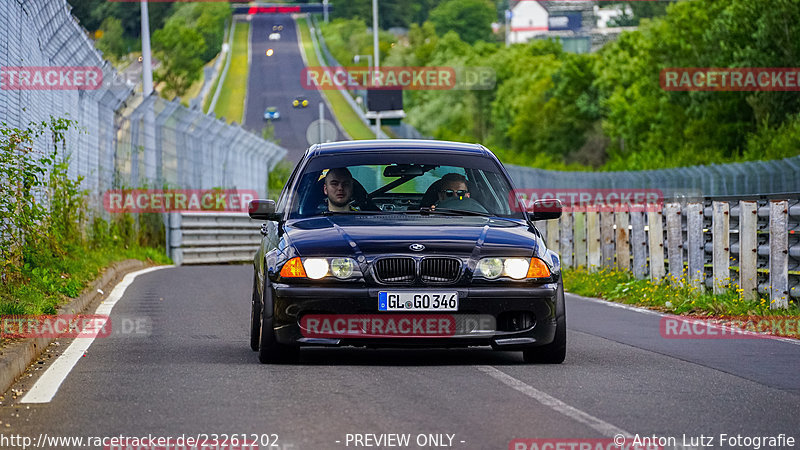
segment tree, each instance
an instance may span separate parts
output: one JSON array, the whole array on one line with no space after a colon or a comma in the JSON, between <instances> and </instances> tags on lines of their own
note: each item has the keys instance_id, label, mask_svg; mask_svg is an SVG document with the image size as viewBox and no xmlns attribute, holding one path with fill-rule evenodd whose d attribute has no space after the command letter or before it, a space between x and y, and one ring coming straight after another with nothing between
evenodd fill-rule
<instances>
[{"instance_id":1,"label":"tree","mask_svg":"<svg viewBox=\"0 0 800 450\"><path fill-rule=\"evenodd\" d=\"M496 12L494 6L486 0L446 0L431 11L429 19L434 25L437 32L442 35L451 30L456 32L463 41L472 44L479 40L488 41L492 39L491 23L496 19Z\"/></svg>"},{"instance_id":2,"label":"tree","mask_svg":"<svg viewBox=\"0 0 800 450\"><path fill-rule=\"evenodd\" d=\"M117 60L126 54L127 49L124 41L122 25L120 20L113 17L109 17L104 20L100 28L101 34L96 43L97 48L103 52L105 57L109 57L114 60Z\"/></svg>"},{"instance_id":3,"label":"tree","mask_svg":"<svg viewBox=\"0 0 800 450\"><path fill-rule=\"evenodd\" d=\"M202 35L196 30L182 25L176 21L170 21L165 27L155 32L153 36L154 52L161 62L161 66L156 73L156 78L166 84L165 93L170 96L175 95L183 95L194 82L199 79L204 62L201 57L206 48Z\"/></svg>"}]
</instances>

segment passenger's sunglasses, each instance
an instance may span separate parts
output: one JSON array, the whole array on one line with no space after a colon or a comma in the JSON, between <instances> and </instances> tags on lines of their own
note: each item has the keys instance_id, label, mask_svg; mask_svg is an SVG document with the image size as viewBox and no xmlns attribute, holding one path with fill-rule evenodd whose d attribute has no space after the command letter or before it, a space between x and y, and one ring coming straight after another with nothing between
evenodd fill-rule
<instances>
[{"instance_id":1,"label":"passenger's sunglasses","mask_svg":"<svg viewBox=\"0 0 800 450\"><path fill-rule=\"evenodd\" d=\"M449 189L440 191L441 192L447 197L453 197L455 194L459 197L464 197L468 192L468 190L456 190Z\"/></svg>"}]
</instances>

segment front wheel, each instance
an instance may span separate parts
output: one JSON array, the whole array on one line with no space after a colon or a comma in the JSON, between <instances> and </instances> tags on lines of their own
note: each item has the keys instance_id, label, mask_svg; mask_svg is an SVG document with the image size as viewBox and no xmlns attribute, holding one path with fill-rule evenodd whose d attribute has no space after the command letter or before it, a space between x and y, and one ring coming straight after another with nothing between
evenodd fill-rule
<instances>
[{"instance_id":1,"label":"front wheel","mask_svg":"<svg viewBox=\"0 0 800 450\"><path fill-rule=\"evenodd\" d=\"M257 274L254 274L251 303L251 317L250 324L251 328L250 333L250 346L253 351L258 351L259 349L261 325L261 303L260 296L257 289Z\"/></svg>"},{"instance_id":2,"label":"front wheel","mask_svg":"<svg viewBox=\"0 0 800 450\"><path fill-rule=\"evenodd\" d=\"M563 284L563 280L559 280L557 292L556 305L556 331L554 341L546 345L523 350L523 358L525 363L552 364L560 364L565 360L566 352L566 325L565 300Z\"/></svg>"},{"instance_id":3,"label":"front wheel","mask_svg":"<svg viewBox=\"0 0 800 450\"><path fill-rule=\"evenodd\" d=\"M299 349L295 347L284 345L277 342L275 334L273 322L274 316L274 309L272 297L272 290L265 276L262 297L262 303L260 331L258 355L260 362L264 364L275 363L288 363L296 361L299 355Z\"/></svg>"}]
</instances>

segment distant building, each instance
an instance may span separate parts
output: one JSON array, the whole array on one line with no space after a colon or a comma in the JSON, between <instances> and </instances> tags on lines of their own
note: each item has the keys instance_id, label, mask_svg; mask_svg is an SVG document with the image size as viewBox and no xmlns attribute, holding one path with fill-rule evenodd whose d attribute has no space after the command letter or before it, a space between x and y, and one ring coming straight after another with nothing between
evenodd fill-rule
<instances>
[{"instance_id":1,"label":"distant building","mask_svg":"<svg viewBox=\"0 0 800 450\"><path fill-rule=\"evenodd\" d=\"M557 0L553 1L537 0L511 0L510 11L509 31L507 39L509 43L524 43L534 39L559 38L567 51L578 53L585 53L596 50L609 40L613 40L623 29L606 27L610 20L623 14L620 8L599 9L594 1L578 0Z\"/></svg>"}]
</instances>

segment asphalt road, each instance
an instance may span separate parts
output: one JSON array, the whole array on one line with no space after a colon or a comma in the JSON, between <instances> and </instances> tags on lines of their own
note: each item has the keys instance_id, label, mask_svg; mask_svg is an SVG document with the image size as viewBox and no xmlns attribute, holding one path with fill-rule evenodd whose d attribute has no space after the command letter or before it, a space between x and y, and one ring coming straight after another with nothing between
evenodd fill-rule
<instances>
[{"instance_id":1,"label":"asphalt road","mask_svg":"<svg viewBox=\"0 0 800 450\"><path fill-rule=\"evenodd\" d=\"M514 438L590 439L612 437L615 433L676 438L714 436L711 448L747 448L719 444L718 435L771 436L783 433L800 439L800 345L769 339L701 340L662 340L657 316L568 295L568 352L565 364L552 366L524 365L518 352L496 352L486 349L443 350L303 349L299 364L280 366L261 365L248 346L249 298L253 275L249 266L183 266L139 275L113 309L112 323L115 330L139 322L140 330L96 339L49 403L21 404L7 391L0 407L0 439L11 434L26 436L160 436L177 438L184 434L277 434L279 448L310 449L354 448L347 434L411 433L412 443L421 434L454 438L448 448L475 449L507 449ZM25 394L56 357L44 358L12 389ZM47 355L60 355L69 343L66 339L48 349Z\"/></svg>"},{"instance_id":2,"label":"asphalt road","mask_svg":"<svg viewBox=\"0 0 800 450\"><path fill-rule=\"evenodd\" d=\"M274 121L275 135L280 141L280 145L288 149L287 159L295 163L301 158L304 152L309 146L306 133L313 121L319 119L319 104L323 101L319 91L304 89L301 83L301 76L305 65L303 61L297 37L296 24L289 15L254 15L251 24L251 59L245 115L245 127L259 134L267 123L263 117L266 108L272 106L277 108L281 116L279 120ZM280 41L269 41L268 37L274 24L283 24ZM305 108L293 108L292 101L298 96L305 96L309 101L309 106ZM334 120L330 111L325 104L325 116L327 120ZM266 53L269 48L273 49L273 55L268 57ZM340 129L338 140L345 138Z\"/></svg>"}]
</instances>

